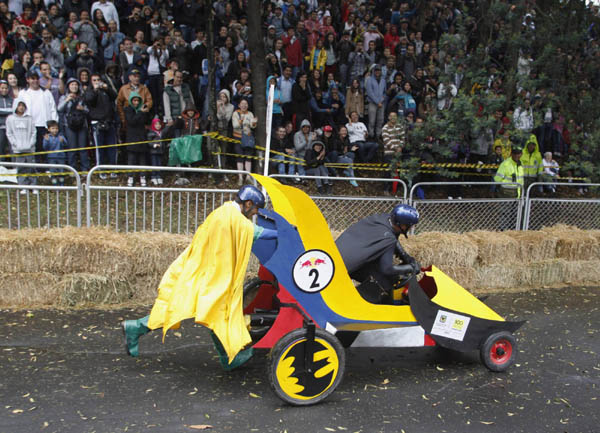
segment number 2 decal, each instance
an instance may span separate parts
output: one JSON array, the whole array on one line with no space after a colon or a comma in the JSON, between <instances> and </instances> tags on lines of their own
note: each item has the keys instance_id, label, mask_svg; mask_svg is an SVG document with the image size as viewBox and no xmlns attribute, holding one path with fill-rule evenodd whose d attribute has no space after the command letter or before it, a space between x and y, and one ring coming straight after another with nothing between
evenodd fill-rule
<instances>
[{"instance_id":1,"label":"number 2 decal","mask_svg":"<svg viewBox=\"0 0 600 433\"><path fill-rule=\"evenodd\" d=\"M319 274L317 270L317 269L312 268L314 269L310 269L309 276L313 276L314 274L314 278L312 283L310 287L312 289L319 288L320 286L320 285L317 281L319 277Z\"/></svg>"}]
</instances>

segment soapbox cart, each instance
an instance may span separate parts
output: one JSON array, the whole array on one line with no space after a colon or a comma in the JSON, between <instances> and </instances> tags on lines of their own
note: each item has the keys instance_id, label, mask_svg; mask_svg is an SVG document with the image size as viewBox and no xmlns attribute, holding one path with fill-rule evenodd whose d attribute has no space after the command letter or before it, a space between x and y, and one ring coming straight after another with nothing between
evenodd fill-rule
<instances>
[{"instance_id":1,"label":"soapbox cart","mask_svg":"<svg viewBox=\"0 0 600 433\"><path fill-rule=\"evenodd\" d=\"M244 313L251 317L250 333L253 339L253 348L272 350L268 372L270 383L278 397L292 405L308 405L317 403L328 397L340 383L345 369L345 347L407 347L438 346L462 352L478 350L483 364L492 371L504 371L513 364L516 353L516 340L512 334L525 322L508 322L433 265L423 270L424 275L418 282L415 276L407 282L410 304L380 305L369 303L359 294L347 272L325 219L311 198L299 189L281 184L273 179L254 175L269 195L273 210L261 210L256 224L278 230L278 240L258 240L252 248L260 263L258 278L248 281L244 288ZM402 292L399 288L394 298Z\"/></svg>"}]
</instances>

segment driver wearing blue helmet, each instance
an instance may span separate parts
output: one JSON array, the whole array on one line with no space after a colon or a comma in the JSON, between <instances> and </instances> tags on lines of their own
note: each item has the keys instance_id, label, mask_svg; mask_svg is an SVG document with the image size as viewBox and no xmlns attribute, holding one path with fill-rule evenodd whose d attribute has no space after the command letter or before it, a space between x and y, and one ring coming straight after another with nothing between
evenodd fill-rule
<instances>
[{"instance_id":1,"label":"driver wearing blue helmet","mask_svg":"<svg viewBox=\"0 0 600 433\"><path fill-rule=\"evenodd\" d=\"M173 263L164 275L159 288L159 293L151 314L140 319L123 321L121 325L124 333L127 353L136 358L139 353L139 337L158 327L168 328L172 326L161 309L170 312L182 306L168 303L178 299L193 299L197 303L210 302L214 290L219 290L218 284L212 287L213 281L231 281L225 285L228 290L234 290L235 281L243 281L249 250L252 243L258 239L277 239L277 230L267 229L247 221L252 219L265 204L265 195L253 185L243 185L236 194L233 201L225 203L210 214L198 229L191 244ZM222 364L226 368L239 365L249 359L252 350L240 350L233 361L229 362L219 339L212 333ZM190 297L189 288L191 286L203 285L196 290ZM197 322L205 323L209 320L198 316L199 312L195 317ZM193 318L193 314L188 314L180 319ZM200 309L186 307L186 311ZM215 246L216 241L223 243Z\"/></svg>"},{"instance_id":2,"label":"driver wearing blue helmet","mask_svg":"<svg viewBox=\"0 0 600 433\"><path fill-rule=\"evenodd\" d=\"M406 237L412 226L418 223L419 217L418 211L413 207L403 204L394 207L390 214L380 214L372 215L354 224L344 231L336 241L337 246L350 276L354 280L361 283L357 288L363 297L370 302L375 303L387 302L395 285L402 276L419 273L420 264L404 250L398 240L398 236L402 234ZM394 255L403 263L399 265L394 264Z\"/></svg>"}]
</instances>

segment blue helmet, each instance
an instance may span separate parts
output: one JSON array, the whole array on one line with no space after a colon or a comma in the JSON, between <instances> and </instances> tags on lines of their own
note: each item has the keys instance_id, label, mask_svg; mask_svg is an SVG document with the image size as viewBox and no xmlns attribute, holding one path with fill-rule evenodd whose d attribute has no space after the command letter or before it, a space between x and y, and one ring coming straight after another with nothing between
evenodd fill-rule
<instances>
[{"instance_id":1,"label":"blue helmet","mask_svg":"<svg viewBox=\"0 0 600 433\"><path fill-rule=\"evenodd\" d=\"M419 214L417 210L413 207L405 204L401 204L394 207L392 211L390 216L390 220L394 225L398 226L404 224L410 227L418 223L419 219Z\"/></svg>"},{"instance_id":2,"label":"blue helmet","mask_svg":"<svg viewBox=\"0 0 600 433\"><path fill-rule=\"evenodd\" d=\"M237 193L237 198L242 202L249 200L258 208L264 208L265 204L265 197L263 193L256 187L252 185L243 185Z\"/></svg>"}]
</instances>

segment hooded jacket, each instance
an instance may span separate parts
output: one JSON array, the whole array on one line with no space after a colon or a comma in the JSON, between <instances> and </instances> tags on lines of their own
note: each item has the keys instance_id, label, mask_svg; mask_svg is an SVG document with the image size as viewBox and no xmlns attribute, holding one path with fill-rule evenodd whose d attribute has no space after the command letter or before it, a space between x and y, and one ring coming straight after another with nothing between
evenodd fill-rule
<instances>
[{"instance_id":1,"label":"hooded jacket","mask_svg":"<svg viewBox=\"0 0 600 433\"><path fill-rule=\"evenodd\" d=\"M305 136L302 130L302 127L307 125L310 126L310 122L305 118L301 123L300 130L294 134L294 146L296 153L296 157L304 158L307 150L312 148L312 131L308 133L308 137Z\"/></svg>"},{"instance_id":2,"label":"hooded jacket","mask_svg":"<svg viewBox=\"0 0 600 433\"><path fill-rule=\"evenodd\" d=\"M33 119L29 114L26 102L19 98L14 103L14 108L13 113L6 120L6 133L8 141L10 144L12 153L29 153L35 151L36 139L36 128ZM16 114L16 110L20 102L24 103L26 108L24 114L20 116Z\"/></svg>"},{"instance_id":3,"label":"hooded jacket","mask_svg":"<svg viewBox=\"0 0 600 433\"><path fill-rule=\"evenodd\" d=\"M225 133L228 131L230 123L234 109L234 107L231 103L230 92L226 89L224 89L219 92L219 98L222 93L227 98L227 102L222 106L217 105L217 114L216 112L217 120L217 128L220 132Z\"/></svg>"},{"instance_id":4,"label":"hooded jacket","mask_svg":"<svg viewBox=\"0 0 600 433\"><path fill-rule=\"evenodd\" d=\"M148 123L148 113L141 110L144 103L142 97L136 91L132 91L129 96L129 105L124 110L127 123L126 136L126 142L137 142L146 141L147 137L145 127ZM143 143L128 146L127 149L130 152L143 152L147 151L147 144ZM142 99L141 103L139 104L137 108L134 108L131 102L135 97Z\"/></svg>"},{"instance_id":5,"label":"hooded jacket","mask_svg":"<svg viewBox=\"0 0 600 433\"><path fill-rule=\"evenodd\" d=\"M83 96L85 102L89 109L89 116L93 124L96 122L112 122L114 118L114 102L117 96L111 85L107 83L107 89L102 88L94 89L92 85L88 86Z\"/></svg>"},{"instance_id":6,"label":"hooded jacket","mask_svg":"<svg viewBox=\"0 0 600 433\"><path fill-rule=\"evenodd\" d=\"M14 113L13 108L13 99L10 91L6 96L0 96L0 129L5 129L6 127L5 125L7 117L13 113Z\"/></svg>"},{"instance_id":7,"label":"hooded jacket","mask_svg":"<svg viewBox=\"0 0 600 433\"><path fill-rule=\"evenodd\" d=\"M279 82L276 76L270 75L266 81L266 97L268 102L270 86L270 80L275 78L276 82L274 91L273 114L284 114L280 102L274 102L281 99L281 91L279 87Z\"/></svg>"},{"instance_id":8,"label":"hooded jacket","mask_svg":"<svg viewBox=\"0 0 600 433\"><path fill-rule=\"evenodd\" d=\"M151 127L147 134L147 139L148 141L161 139L164 128L157 129L157 125L162 122L159 118L154 118L151 123ZM166 145L164 141L158 141L154 142L148 143L148 147L151 154L155 154L159 155L163 153Z\"/></svg>"},{"instance_id":9,"label":"hooded jacket","mask_svg":"<svg viewBox=\"0 0 600 433\"><path fill-rule=\"evenodd\" d=\"M326 159L318 159L320 152L324 149L326 154L327 152L322 141L314 141L311 148L306 151L305 156L306 165L307 169L316 168L321 165L324 165ZM316 150L315 147L319 145L323 148L320 150Z\"/></svg>"},{"instance_id":10,"label":"hooded jacket","mask_svg":"<svg viewBox=\"0 0 600 433\"><path fill-rule=\"evenodd\" d=\"M536 136L533 134L531 134L526 144L522 154L521 161L523 168L525 178L529 178L534 180L542 173L543 169L543 165L541 153L539 151L539 147ZM533 152L529 152L528 147L529 143L535 143L535 147Z\"/></svg>"}]
</instances>

